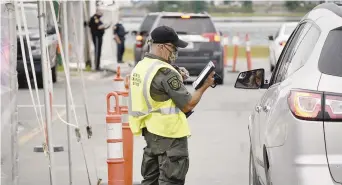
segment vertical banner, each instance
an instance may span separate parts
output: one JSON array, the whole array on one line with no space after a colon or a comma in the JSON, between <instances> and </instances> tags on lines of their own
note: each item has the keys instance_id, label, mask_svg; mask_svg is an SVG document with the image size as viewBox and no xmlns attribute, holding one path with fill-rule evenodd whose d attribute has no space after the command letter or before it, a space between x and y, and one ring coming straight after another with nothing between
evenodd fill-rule
<instances>
[{"instance_id":1,"label":"vertical banner","mask_svg":"<svg viewBox=\"0 0 342 185\"><path fill-rule=\"evenodd\" d=\"M101 57L101 63L100 67L103 69L113 70L117 70L116 69L118 65L117 58L117 47L116 43L114 39L113 28L116 23L117 23L119 16L119 11L118 7L115 3L114 5L102 6L97 7L103 12L102 22L106 25L111 25L105 32L103 39Z\"/></svg>"},{"instance_id":2,"label":"vertical banner","mask_svg":"<svg viewBox=\"0 0 342 185\"><path fill-rule=\"evenodd\" d=\"M1 171L1 184L6 185L18 185L18 150L17 133L18 129L17 106L17 97L18 85L16 72L17 58L17 46L16 23L13 1L5 0L0 1L1 8L0 12L1 20L1 45L0 51L1 55L0 72L0 79L1 83L0 90L1 96L0 101L1 122L0 120L1 128L0 140L1 146Z\"/></svg>"}]
</instances>

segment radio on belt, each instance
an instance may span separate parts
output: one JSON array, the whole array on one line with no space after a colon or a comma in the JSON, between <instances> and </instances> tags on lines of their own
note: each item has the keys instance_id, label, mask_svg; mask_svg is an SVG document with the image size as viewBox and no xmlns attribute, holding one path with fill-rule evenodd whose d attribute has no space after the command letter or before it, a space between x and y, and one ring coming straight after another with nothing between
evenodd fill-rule
<instances>
[{"instance_id":1,"label":"radio on belt","mask_svg":"<svg viewBox=\"0 0 342 185\"><path fill-rule=\"evenodd\" d=\"M207 79L211 72L215 70L215 66L213 62L211 60L201 72L197 79L193 82L193 86L196 90L200 88L204 83L206 79ZM215 88L217 84L222 83L222 79L219 75L215 73L214 76L214 85L213 85L210 87ZM187 118L195 111L188 111L190 112L185 113L185 114Z\"/></svg>"},{"instance_id":2,"label":"radio on belt","mask_svg":"<svg viewBox=\"0 0 342 185\"><path fill-rule=\"evenodd\" d=\"M207 79L211 72L215 70L215 66L213 62L211 60L201 72L197 79L193 82L193 86L195 89L196 90L200 88L204 83L206 79ZM215 73L214 78L214 85L210 86L213 88L215 88L218 83L222 83L222 79L219 75Z\"/></svg>"}]
</instances>

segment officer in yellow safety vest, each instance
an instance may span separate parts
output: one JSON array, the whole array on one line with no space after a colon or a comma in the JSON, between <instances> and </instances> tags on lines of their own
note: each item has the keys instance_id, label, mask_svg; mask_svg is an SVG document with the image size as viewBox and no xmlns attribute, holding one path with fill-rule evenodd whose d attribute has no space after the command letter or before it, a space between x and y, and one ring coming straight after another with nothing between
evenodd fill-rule
<instances>
[{"instance_id":1,"label":"officer in yellow safety vest","mask_svg":"<svg viewBox=\"0 0 342 185\"><path fill-rule=\"evenodd\" d=\"M177 71L171 64L176 61L178 48L185 48L187 43L179 39L177 33L171 28L166 26L162 26L154 29L151 34L151 46L150 53L146 53L145 57L139 62L132 71L130 77L130 92L129 121L130 127L134 135L143 135L146 141L147 145L144 149L141 171L143 178L142 185L183 185L189 168L189 164L188 143L187 139L190 135L190 131L187 119L185 114L191 111L199 102L203 94L214 82L213 76L214 72L210 75L201 88L197 90L191 95L183 84L184 74L188 71Z\"/></svg>"}]
</instances>

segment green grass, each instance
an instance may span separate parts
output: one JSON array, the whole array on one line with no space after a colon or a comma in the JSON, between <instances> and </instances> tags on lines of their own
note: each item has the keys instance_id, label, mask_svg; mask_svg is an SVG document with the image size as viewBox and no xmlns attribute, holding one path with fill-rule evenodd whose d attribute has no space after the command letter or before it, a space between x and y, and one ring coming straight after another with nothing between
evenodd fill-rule
<instances>
[{"instance_id":1,"label":"green grass","mask_svg":"<svg viewBox=\"0 0 342 185\"><path fill-rule=\"evenodd\" d=\"M58 65L57 67L57 71L60 71L58 72L64 71L64 69L63 65Z\"/></svg>"},{"instance_id":2,"label":"green grass","mask_svg":"<svg viewBox=\"0 0 342 185\"><path fill-rule=\"evenodd\" d=\"M269 55L269 48L264 46L255 46L251 47L251 57L258 58L267 58ZM237 58L246 58L246 48L244 47L239 47L238 49L238 53ZM234 48L233 46L229 46L228 49L228 60L233 58Z\"/></svg>"},{"instance_id":3,"label":"green grass","mask_svg":"<svg viewBox=\"0 0 342 185\"><path fill-rule=\"evenodd\" d=\"M57 71L62 72L64 71L64 66L62 65L58 65L57 67ZM88 72L91 71L91 67L90 66L86 66L86 69L84 71ZM78 71L76 69L73 71Z\"/></svg>"},{"instance_id":4,"label":"green grass","mask_svg":"<svg viewBox=\"0 0 342 185\"><path fill-rule=\"evenodd\" d=\"M125 48L124 56L123 57L123 61L127 62L134 61L134 53L133 48Z\"/></svg>"},{"instance_id":5,"label":"green grass","mask_svg":"<svg viewBox=\"0 0 342 185\"><path fill-rule=\"evenodd\" d=\"M212 13L208 13L213 17L251 17L255 16L260 17L272 17L276 16L285 17L302 17L306 14L305 13L301 13L297 12L284 14L276 14L258 13L230 13L214 12L210 12Z\"/></svg>"}]
</instances>

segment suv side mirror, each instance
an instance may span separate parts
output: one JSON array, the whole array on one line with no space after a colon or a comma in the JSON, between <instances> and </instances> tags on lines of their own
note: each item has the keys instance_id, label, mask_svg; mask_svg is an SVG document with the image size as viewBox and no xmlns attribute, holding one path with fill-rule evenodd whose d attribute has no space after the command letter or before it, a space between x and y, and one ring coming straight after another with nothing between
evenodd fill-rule
<instances>
[{"instance_id":1,"label":"suv side mirror","mask_svg":"<svg viewBox=\"0 0 342 185\"><path fill-rule=\"evenodd\" d=\"M268 84L266 84L264 83L265 77L265 70L261 68L262 69L258 69L247 71L241 72L238 76L234 87L240 89L254 89L267 88Z\"/></svg>"},{"instance_id":2,"label":"suv side mirror","mask_svg":"<svg viewBox=\"0 0 342 185\"><path fill-rule=\"evenodd\" d=\"M273 35L269 35L271 36L268 36L268 39L272 41L274 40L274 39Z\"/></svg>"}]
</instances>

